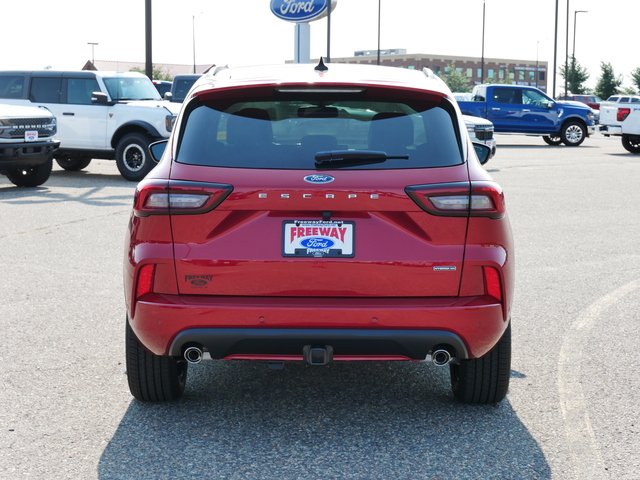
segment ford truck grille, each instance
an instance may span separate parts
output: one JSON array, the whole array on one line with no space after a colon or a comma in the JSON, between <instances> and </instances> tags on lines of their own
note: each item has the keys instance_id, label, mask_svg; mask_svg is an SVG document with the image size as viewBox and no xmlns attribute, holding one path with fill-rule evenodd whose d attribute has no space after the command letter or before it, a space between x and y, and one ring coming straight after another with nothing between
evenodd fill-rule
<instances>
[{"instance_id":1,"label":"ford truck grille","mask_svg":"<svg viewBox=\"0 0 640 480\"><path fill-rule=\"evenodd\" d=\"M57 123L55 118L47 117L42 118L16 118L0 119L0 138L24 138L27 131L37 131L39 137L50 137L56 134L57 130Z\"/></svg>"}]
</instances>

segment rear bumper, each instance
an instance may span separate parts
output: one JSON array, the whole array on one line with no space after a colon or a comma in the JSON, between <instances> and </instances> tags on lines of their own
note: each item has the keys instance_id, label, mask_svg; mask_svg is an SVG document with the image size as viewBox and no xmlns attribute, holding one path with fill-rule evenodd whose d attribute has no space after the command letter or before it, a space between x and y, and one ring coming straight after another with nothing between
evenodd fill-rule
<instances>
[{"instance_id":1,"label":"rear bumper","mask_svg":"<svg viewBox=\"0 0 640 480\"><path fill-rule=\"evenodd\" d=\"M620 126L598 125L598 132L607 135L612 135L617 136L622 135L622 127Z\"/></svg>"},{"instance_id":2,"label":"rear bumper","mask_svg":"<svg viewBox=\"0 0 640 480\"><path fill-rule=\"evenodd\" d=\"M193 345L204 347L212 359L251 359L270 358L282 360L303 360L302 353L306 345L332 346L334 360L363 360L379 358L401 360L424 360L438 347L446 347L454 358L461 359L469 358L465 344L458 335L447 331L427 330L303 329L245 329L191 329L181 332L173 341L169 350L169 356L182 356L186 347Z\"/></svg>"},{"instance_id":3,"label":"rear bumper","mask_svg":"<svg viewBox=\"0 0 640 480\"><path fill-rule=\"evenodd\" d=\"M312 298L282 297L226 297L147 294L136 303L134 316L130 318L130 324L139 340L154 354L179 356L186 345L198 344L208 350L212 358L222 358L257 355L301 355L303 345L333 345L336 360L341 356L403 356L408 359L423 360L433 347L444 343L455 349L457 358L476 358L485 354L498 342L507 326L503 313L503 305L491 296L419 298Z\"/></svg>"}]
</instances>

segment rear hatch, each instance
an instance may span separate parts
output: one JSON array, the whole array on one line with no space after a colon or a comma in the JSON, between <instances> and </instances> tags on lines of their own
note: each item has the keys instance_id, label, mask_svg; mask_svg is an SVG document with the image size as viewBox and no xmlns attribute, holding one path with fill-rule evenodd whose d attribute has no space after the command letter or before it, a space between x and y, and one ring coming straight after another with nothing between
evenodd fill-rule
<instances>
[{"instance_id":1,"label":"rear hatch","mask_svg":"<svg viewBox=\"0 0 640 480\"><path fill-rule=\"evenodd\" d=\"M448 216L427 213L419 203L424 192L435 192L449 200L453 193L469 194L468 169L463 161L455 112L448 100L424 92L404 95L379 88L354 90L326 88L322 91L263 89L259 95L228 99L223 94L191 101L181 120L176 155L171 174L170 189L183 195L211 193L215 200L201 208L171 208L171 218L179 293L194 295L340 297L410 297L458 296L468 215Z\"/></svg>"}]
</instances>

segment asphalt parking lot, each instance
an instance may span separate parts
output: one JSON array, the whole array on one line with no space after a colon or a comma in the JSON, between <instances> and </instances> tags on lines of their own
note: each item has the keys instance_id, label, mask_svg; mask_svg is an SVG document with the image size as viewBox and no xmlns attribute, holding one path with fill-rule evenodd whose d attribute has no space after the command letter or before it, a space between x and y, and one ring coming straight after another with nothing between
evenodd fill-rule
<instances>
[{"instance_id":1,"label":"asphalt parking lot","mask_svg":"<svg viewBox=\"0 0 640 480\"><path fill-rule=\"evenodd\" d=\"M129 394L124 367L124 310L121 278L123 246L134 186L119 175L114 161L94 161L84 172L67 172L55 166L50 181L35 189L18 189L0 175L0 304L1 308L0 475L2 479L401 479L548 479L569 480L640 479L640 361L637 354L640 331L640 156L627 153L617 139L594 136L577 148L547 146L540 138L498 135L498 154L485 166L504 189L516 243L517 283L513 316L514 353L511 388L506 400L497 406L464 406L452 401L447 370L416 363L350 363L315 369L292 364L276 372L263 364L242 362L204 362L192 368L183 400L154 406L135 401Z\"/></svg>"}]
</instances>

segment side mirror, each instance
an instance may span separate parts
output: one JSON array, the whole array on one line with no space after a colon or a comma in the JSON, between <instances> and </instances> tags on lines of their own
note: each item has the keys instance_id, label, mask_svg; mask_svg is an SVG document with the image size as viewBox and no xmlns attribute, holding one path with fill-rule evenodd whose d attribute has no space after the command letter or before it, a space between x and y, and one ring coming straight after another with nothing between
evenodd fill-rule
<instances>
[{"instance_id":1,"label":"side mirror","mask_svg":"<svg viewBox=\"0 0 640 480\"><path fill-rule=\"evenodd\" d=\"M92 92L91 101L93 104L97 104L106 105L110 103L109 100L108 96L104 93L100 92Z\"/></svg>"},{"instance_id":2,"label":"side mirror","mask_svg":"<svg viewBox=\"0 0 640 480\"><path fill-rule=\"evenodd\" d=\"M481 164L483 165L487 163L491 156L491 148L484 144L480 143L474 143L473 144L475 152Z\"/></svg>"},{"instance_id":3,"label":"side mirror","mask_svg":"<svg viewBox=\"0 0 640 480\"><path fill-rule=\"evenodd\" d=\"M149 145L149 150L153 159L156 163L159 162L165 152L168 140L160 140Z\"/></svg>"},{"instance_id":4,"label":"side mirror","mask_svg":"<svg viewBox=\"0 0 640 480\"><path fill-rule=\"evenodd\" d=\"M173 97L173 94L169 91L164 94L164 99L168 101L172 101Z\"/></svg>"},{"instance_id":5,"label":"side mirror","mask_svg":"<svg viewBox=\"0 0 640 480\"><path fill-rule=\"evenodd\" d=\"M555 108L556 105L555 102L551 101L549 101L546 106L547 109L551 109Z\"/></svg>"}]
</instances>

